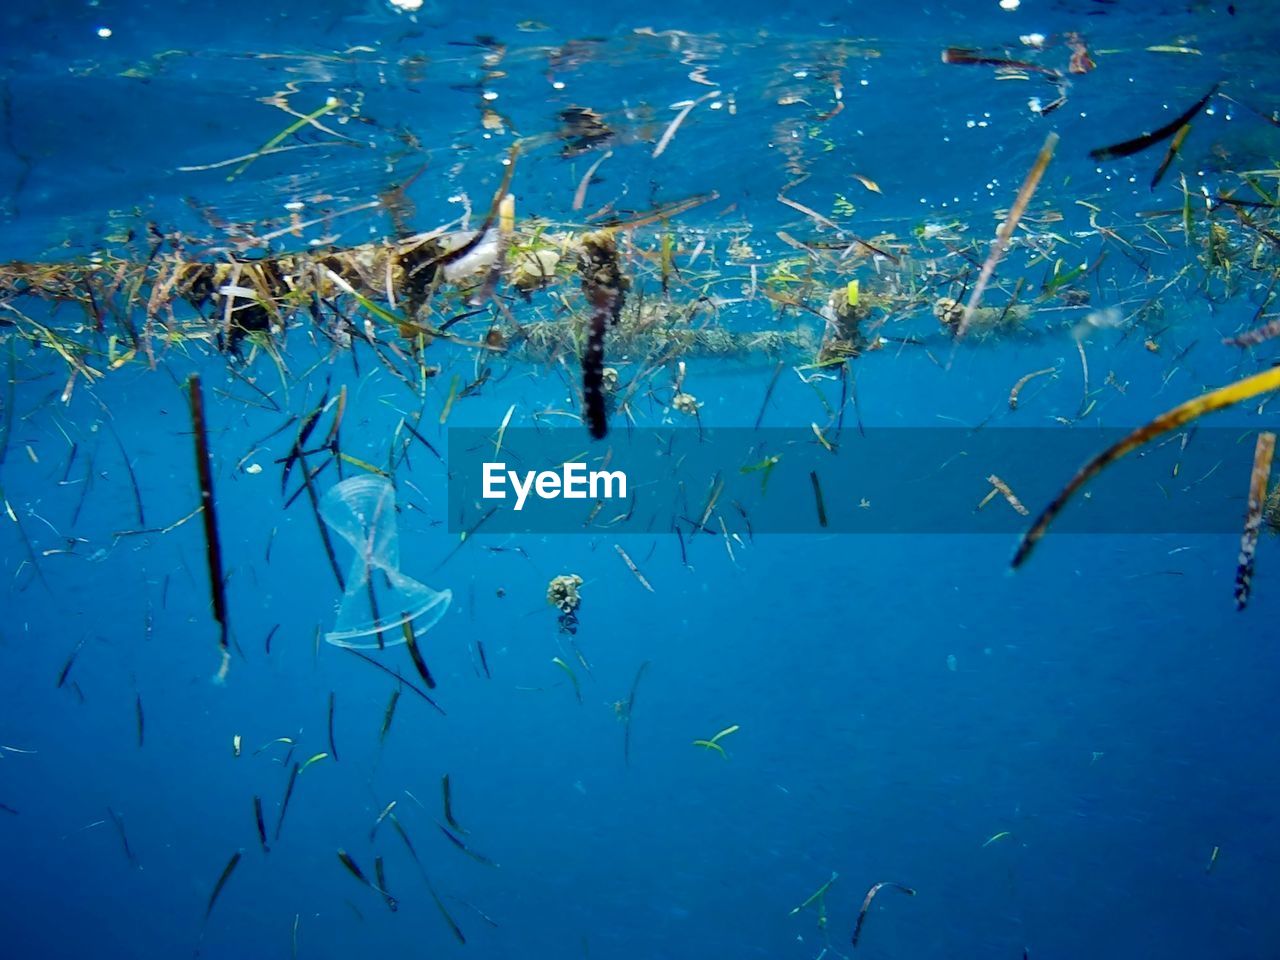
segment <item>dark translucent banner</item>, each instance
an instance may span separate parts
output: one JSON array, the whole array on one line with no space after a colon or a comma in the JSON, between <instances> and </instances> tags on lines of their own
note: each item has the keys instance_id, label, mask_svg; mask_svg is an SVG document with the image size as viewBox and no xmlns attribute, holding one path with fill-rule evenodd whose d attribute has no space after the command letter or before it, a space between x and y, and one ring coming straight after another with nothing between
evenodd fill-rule
<instances>
[{"instance_id":1,"label":"dark translucent banner","mask_svg":"<svg viewBox=\"0 0 1280 960\"><path fill-rule=\"evenodd\" d=\"M593 442L580 430L509 429L500 439L495 431L460 429L449 430L449 529L455 531L550 533L654 533L705 530L714 533L1018 533L1084 463L1129 431L1093 428L997 429L920 428L819 431L812 429L707 429L683 428L616 430L603 442ZM1173 435L1119 460L1091 483L1054 526L1058 533L1225 533L1241 529L1257 431L1235 428L1204 428Z\"/></svg>"}]
</instances>

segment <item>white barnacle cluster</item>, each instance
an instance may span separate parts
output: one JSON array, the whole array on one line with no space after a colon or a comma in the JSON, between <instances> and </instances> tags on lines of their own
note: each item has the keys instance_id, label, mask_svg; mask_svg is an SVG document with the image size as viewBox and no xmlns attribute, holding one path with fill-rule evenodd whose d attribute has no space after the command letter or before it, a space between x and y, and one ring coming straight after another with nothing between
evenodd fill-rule
<instances>
[{"instance_id":1,"label":"white barnacle cluster","mask_svg":"<svg viewBox=\"0 0 1280 960\"><path fill-rule=\"evenodd\" d=\"M577 589L584 583L582 576L574 574L567 574L554 577L548 584L547 595L547 602L566 614L573 613L580 607L581 599Z\"/></svg>"}]
</instances>

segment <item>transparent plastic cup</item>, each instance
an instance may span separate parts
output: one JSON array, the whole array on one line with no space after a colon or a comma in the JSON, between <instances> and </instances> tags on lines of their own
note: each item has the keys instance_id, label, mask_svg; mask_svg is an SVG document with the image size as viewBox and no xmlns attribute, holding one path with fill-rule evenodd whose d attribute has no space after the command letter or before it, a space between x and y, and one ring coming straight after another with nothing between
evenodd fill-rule
<instances>
[{"instance_id":1,"label":"transparent plastic cup","mask_svg":"<svg viewBox=\"0 0 1280 960\"><path fill-rule=\"evenodd\" d=\"M399 571L400 563L394 487L387 478L365 474L337 483L326 492L319 504L320 515L329 528L349 544L355 552L334 627L324 638L333 645L362 649L374 649L405 643L401 625L412 622L417 632L425 631L439 621L449 606L453 595L450 590L437 591Z\"/></svg>"}]
</instances>

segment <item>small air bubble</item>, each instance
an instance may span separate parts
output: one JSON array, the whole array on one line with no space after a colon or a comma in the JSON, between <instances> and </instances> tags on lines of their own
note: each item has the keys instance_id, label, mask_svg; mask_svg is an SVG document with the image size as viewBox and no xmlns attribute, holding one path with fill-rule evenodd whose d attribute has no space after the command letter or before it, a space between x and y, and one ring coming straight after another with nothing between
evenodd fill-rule
<instances>
[{"instance_id":1,"label":"small air bubble","mask_svg":"<svg viewBox=\"0 0 1280 960\"><path fill-rule=\"evenodd\" d=\"M96 33L99 38L106 39L111 37L113 32L109 27L102 26L97 29Z\"/></svg>"}]
</instances>

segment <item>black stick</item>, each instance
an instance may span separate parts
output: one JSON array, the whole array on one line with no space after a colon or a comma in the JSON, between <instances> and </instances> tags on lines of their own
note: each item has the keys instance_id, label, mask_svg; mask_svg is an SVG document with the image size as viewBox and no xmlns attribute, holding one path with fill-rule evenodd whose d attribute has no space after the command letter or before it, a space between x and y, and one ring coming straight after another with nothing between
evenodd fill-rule
<instances>
[{"instance_id":1,"label":"black stick","mask_svg":"<svg viewBox=\"0 0 1280 960\"><path fill-rule=\"evenodd\" d=\"M190 406L195 445L196 465L201 495L207 558L214 615L220 629L220 644L225 653L229 647L227 609L221 547L218 532L211 463L200 379L196 373L188 378Z\"/></svg>"}]
</instances>

